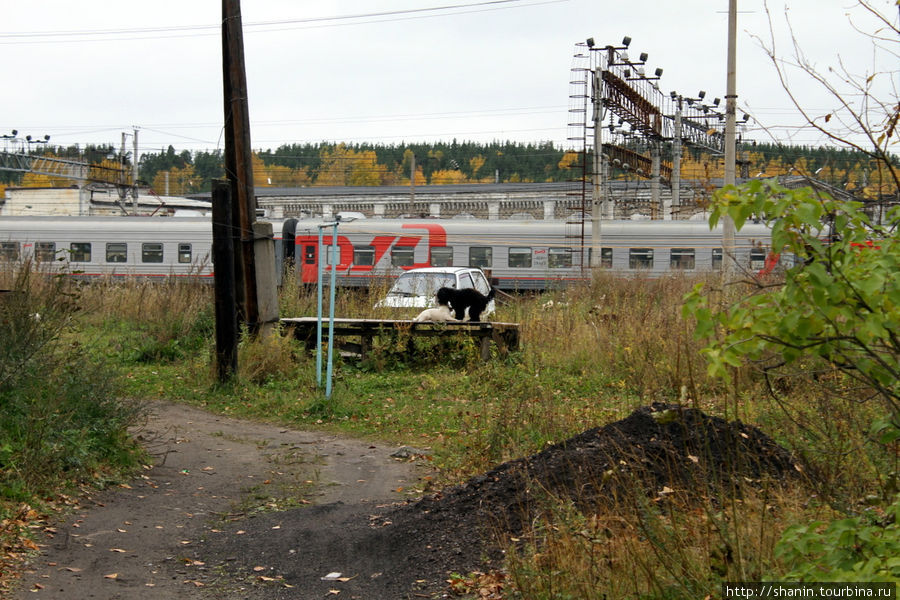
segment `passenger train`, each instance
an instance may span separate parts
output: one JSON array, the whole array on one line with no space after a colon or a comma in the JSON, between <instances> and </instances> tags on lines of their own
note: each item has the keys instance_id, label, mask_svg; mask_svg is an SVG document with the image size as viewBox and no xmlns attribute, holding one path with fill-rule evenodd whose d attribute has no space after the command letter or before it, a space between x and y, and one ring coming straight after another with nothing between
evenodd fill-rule
<instances>
[{"instance_id":1,"label":"passenger train","mask_svg":"<svg viewBox=\"0 0 900 600\"><path fill-rule=\"evenodd\" d=\"M395 276L404 270L429 266L478 266L490 275L496 287L506 290L536 290L567 285L589 279L591 226L554 221L423 219L384 220L362 219L339 223L336 240L332 240L332 228L319 219L272 221L278 274L289 257L303 283L316 283L320 260L328 273L335 262L337 283L346 286L367 286L375 279ZM203 279L212 278L210 219L192 217L0 217L0 261L33 260L45 267L85 276L191 276ZM722 265L721 228L712 230L703 221L604 221L601 225L601 267L614 273L657 277L666 273L696 273L717 270ZM773 267L773 257L768 255L770 232L763 224L747 224L735 235L736 258L741 268L756 271ZM319 245L319 228L323 230L321 249Z\"/></svg>"}]
</instances>

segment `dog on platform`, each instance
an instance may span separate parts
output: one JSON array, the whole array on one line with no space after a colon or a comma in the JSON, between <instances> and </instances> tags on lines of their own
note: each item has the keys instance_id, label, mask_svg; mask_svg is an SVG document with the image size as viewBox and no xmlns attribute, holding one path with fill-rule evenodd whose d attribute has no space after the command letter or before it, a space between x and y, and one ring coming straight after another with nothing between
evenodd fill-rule
<instances>
[{"instance_id":1,"label":"dog on platform","mask_svg":"<svg viewBox=\"0 0 900 600\"><path fill-rule=\"evenodd\" d=\"M469 321L480 321L481 314L486 308L489 302L494 298L495 292L493 286L487 296L473 288L459 289L443 287L436 292L436 298L439 305L449 305L453 311L457 320L465 320L466 310L468 309Z\"/></svg>"}]
</instances>

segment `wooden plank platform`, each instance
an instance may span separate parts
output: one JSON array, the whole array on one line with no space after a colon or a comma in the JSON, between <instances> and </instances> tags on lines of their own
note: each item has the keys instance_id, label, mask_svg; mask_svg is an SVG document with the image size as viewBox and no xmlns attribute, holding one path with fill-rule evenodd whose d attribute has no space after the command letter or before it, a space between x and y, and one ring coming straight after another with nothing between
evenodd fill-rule
<instances>
[{"instance_id":1,"label":"wooden plank platform","mask_svg":"<svg viewBox=\"0 0 900 600\"><path fill-rule=\"evenodd\" d=\"M410 320L356 319L342 318L334 318L334 335L336 348L358 354L364 358L372 346L372 341L376 336L401 332L405 332L412 336L434 337L460 335L466 335L474 338L479 341L482 359L486 361L490 359L490 344L493 340L502 356L519 348L519 323L454 321L440 322L417 322ZM292 328L294 336L299 340L305 342L308 349L315 349L318 321L316 317L301 317L297 318L283 318L279 321L287 327ZM329 337L329 319L322 319L323 342ZM360 338L357 343L340 338Z\"/></svg>"}]
</instances>

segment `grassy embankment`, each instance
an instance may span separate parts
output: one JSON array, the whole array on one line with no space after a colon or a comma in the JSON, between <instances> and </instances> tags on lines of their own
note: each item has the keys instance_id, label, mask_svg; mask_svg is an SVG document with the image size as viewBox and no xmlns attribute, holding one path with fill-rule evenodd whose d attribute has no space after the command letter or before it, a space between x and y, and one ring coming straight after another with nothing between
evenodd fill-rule
<instances>
[{"instance_id":1,"label":"grassy embankment","mask_svg":"<svg viewBox=\"0 0 900 600\"><path fill-rule=\"evenodd\" d=\"M431 449L445 482L457 482L506 460L526 455L584 430L625 417L634 407L656 401L680 401L713 414L757 424L768 434L797 453L822 478L813 498L808 490L753 492L711 510L636 502L581 514L564 501L552 506L526 539L510 549L509 574L502 586L509 597L556 598L697 597L696 593L716 593L718 582L759 579L783 568L774 552L775 542L786 525L831 515L832 506L853 507L866 495L884 493L878 474L894 468L890 455L864 437L869 405L840 400L822 390L822 371L817 364L780 382L777 400L767 393L758 374L749 368L736 372L735 383L727 387L707 378L691 322L681 316L681 298L692 282L680 279L622 280L600 277L592 286L539 296L524 296L500 308L494 320L520 322L524 348L518 353L482 364L476 348L467 340L415 341L416 353L409 355L405 339L383 340L367 362L337 361L333 397L327 401L315 384L315 360L286 335L240 345L240 374L229 385L216 384L212 359L214 326L211 289L185 282L76 286L56 280L46 286L32 278L0 285L23 289L22 301L5 305L4 337L28 341L3 363L25 367L4 368L0 391L3 412L0 445L1 535L13 533L26 508L80 483L139 462L123 432L140 405L120 398L176 400L241 417L265 419L300 428L323 428ZM280 294L283 316L315 315L315 295L289 281ZM337 297L336 315L357 317L388 316L371 308L377 296L343 291ZM475 579L459 582L459 587L478 587Z\"/></svg>"}]
</instances>

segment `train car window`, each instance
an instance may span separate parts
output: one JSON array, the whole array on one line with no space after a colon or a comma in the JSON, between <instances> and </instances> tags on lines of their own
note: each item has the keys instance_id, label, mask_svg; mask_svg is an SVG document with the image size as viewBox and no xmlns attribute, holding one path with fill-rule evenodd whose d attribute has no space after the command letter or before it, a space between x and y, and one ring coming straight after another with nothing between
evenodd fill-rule
<instances>
[{"instance_id":1,"label":"train car window","mask_svg":"<svg viewBox=\"0 0 900 600\"><path fill-rule=\"evenodd\" d=\"M316 247L313 245L304 245L304 264L316 264Z\"/></svg>"},{"instance_id":2,"label":"train car window","mask_svg":"<svg viewBox=\"0 0 900 600\"><path fill-rule=\"evenodd\" d=\"M360 266L374 266L375 262L375 250L374 246L353 246L353 264Z\"/></svg>"},{"instance_id":3,"label":"train car window","mask_svg":"<svg viewBox=\"0 0 900 600\"><path fill-rule=\"evenodd\" d=\"M127 243L106 243L106 262L113 263L123 263L127 262Z\"/></svg>"},{"instance_id":4,"label":"train car window","mask_svg":"<svg viewBox=\"0 0 900 600\"><path fill-rule=\"evenodd\" d=\"M548 249L548 268L571 268L573 263L572 258L572 250L569 248L551 248Z\"/></svg>"},{"instance_id":5,"label":"train car window","mask_svg":"<svg viewBox=\"0 0 900 600\"><path fill-rule=\"evenodd\" d=\"M695 248L672 248L670 251L670 268L674 269L691 270L695 268Z\"/></svg>"},{"instance_id":6,"label":"train car window","mask_svg":"<svg viewBox=\"0 0 900 600\"><path fill-rule=\"evenodd\" d=\"M163 243L142 243L142 263L163 263Z\"/></svg>"},{"instance_id":7,"label":"train car window","mask_svg":"<svg viewBox=\"0 0 900 600\"><path fill-rule=\"evenodd\" d=\"M508 262L508 266L511 268L532 268L532 249L529 247L512 247L509 249Z\"/></svg>"},{"instance_id":8,"label":"train car window","mask_svg":"<svg viewBox=\"0 0 900 600\"><path fill-rule=\"evenodd\" d=\"M178 263L189 264L192 262L192 244L188 243L180 243L178 246Z\"/></svg>"},{"instance_id":9,"label":"train car window","mask_svg":"<svg viewBox=\"0 0 900 600\"><path fill-rule=\"evenodd\" d=\"M609 269L613 268L613 248L609 247L601 247L601 268Z\"/></svg>"},{"instance_id":10,"label":"train car window","mask_svg":"<svg viewBox=\"0 0 900 600\"><path fill-rule=\"evenodd\" d=\"M714 270L719 270L722 268L723 254L723 248L713 248L711 252L711 268Z\"/></svg>"},{"instance_id":11,"label":"train car window","mask_svg":"<svg viewBox=\"0 0 900 600\"><path fill-rule=\"evenodd\" d=\"M391 250L391 265L397 267L412 266L414 263L414 249L410 247L406 247L396 248L396 247Z\"/></svg>"},{"instance_id":12,"label":"train car window","mask_svg":"<svg viewBox=\"0 0 900 600\"><path fill-rule=\"evenodd\" d=\"M629 269L651 269L653 266L653 254L654 252L652 248L629 248Z\"/></svg>"},{"instance_id":13,"label":"train car window","mask_svg":"<svg viewBox=\"0 0 900 600\"><path fill-rule=\"evenodd\" d=\"M430 249L430 262L431 266L440 267L449 267L453 266L452 256L453 256L453 247L435 247Z\"/></svg>"},{"instance_id":14,"label":"train car window","mask_svg":"<svg viewBox=\"0 0 900 600\"><path fill-rule=\"evenodd\" d=\"M16 261L19 257L19 242L0 242L0 260L9 261Z\"/></svg>"},{"instance_id":15,"label":"train car window","mask_svg":"<svg viewBox=\"0 0 900 600\"><path fill-rule=\"evenodd\" d=\"M469 266L483 268L492 268L492 247L480 247L474 246L469 248Z\"/></svg>"},{"instance_id":16,"label":"train car window","mask_svg":"<svg viewBox=\"0 0 900 600\"><path fill-rule=\"evenodd\" d=\"M756 247L758 248L751 248L750 253L750 269L756 271L763 269L765 267L766 251L765 249Z\"/></svg>"},{"instance_id":17,"label":"train car window","mask_svg":"<svg viewBox=\"0 0 900 600\"><path fill-rule=\"evenodd\" d=\"M56 246L55 242L35 242L35 259L39 262L51 262L55 260L56 256Z\"/></svg>"},{"instance_id":18,"label":"train car window","mask_svg":"<svg viewBox=\"0 0 900 600\"><path fill-rule=\"evenodd\" d=\"M70 261L75 262L91 262L91 243L82 243L72 242L70 245Z\"/></svg>"}]
</instances>

